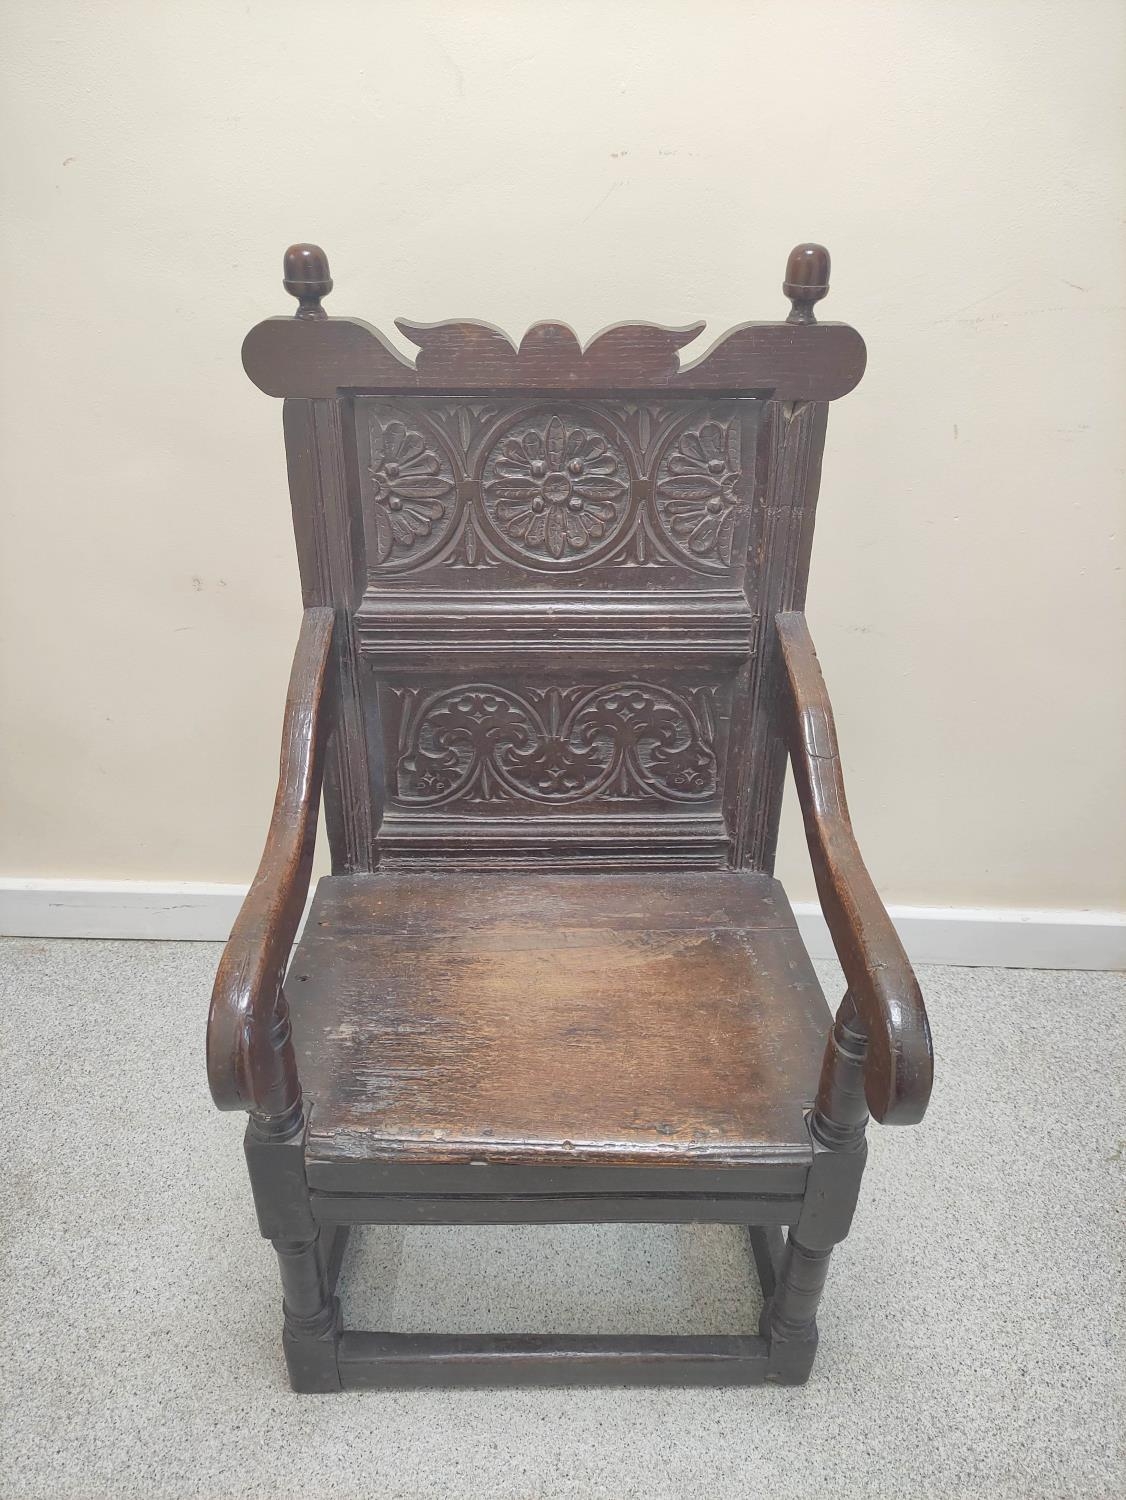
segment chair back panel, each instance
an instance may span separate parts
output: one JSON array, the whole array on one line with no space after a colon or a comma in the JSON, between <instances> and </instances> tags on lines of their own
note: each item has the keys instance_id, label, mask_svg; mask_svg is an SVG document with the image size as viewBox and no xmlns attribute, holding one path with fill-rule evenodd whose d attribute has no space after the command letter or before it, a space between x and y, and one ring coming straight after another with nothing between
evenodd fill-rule
<instances>
[{"instance_id":1,"label":"chair back panel","mask_svg":"<svg viewBox=\"0 0 1126 1500\"><path fill-rule=\"evenodd\" d=\"M603 335L584 351L561 325L537 325L517 348L485 325L400 325L423 349L412 366L366 325L324 317L305 295L297 320L270 319L249 335L243 359L261 387L286 396L286 438L305 602L334 604L341 613L340 710L325 788L326 812L336 869L406 866L664 868L736 866L771 869L784 757L773 701L777 670L773 615L803 603L828 400L854 385L863 368L863 345L850 328L812 322L820 283L789 278L793 321L736 329L697 364L682 370L675 349L697 331L626 326Z\"/></svg>"}]
</instances>

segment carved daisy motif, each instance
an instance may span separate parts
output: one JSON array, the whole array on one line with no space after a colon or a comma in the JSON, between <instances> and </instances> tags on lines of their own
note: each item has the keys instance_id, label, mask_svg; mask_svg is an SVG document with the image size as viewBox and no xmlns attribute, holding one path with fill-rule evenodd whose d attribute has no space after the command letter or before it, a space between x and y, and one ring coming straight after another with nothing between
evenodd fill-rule
<instances>
[{"instance_id":1,"label":"carved daisy motif","mask_svg":"<svg viewBox=\"0 0 1126 1500\"><path fill-rule=\"evenodd\" d=\"M522 434L505 437L492 458L484 487L497 528L521 548L559 560L571 552L582 552L605 537L617 522L628 487L624 462L598 431L568 424L556 414L542 427L528 427Z\"/></svg>"},{"instance_id":2,"label":"carved daisy motif","mask_svg":"<svg viewBox=\"0 0 1126 1500\"><path fill-rule=\"evenodd\" d=\"M428 538L449 510L447 498L454 490L453 478L443 474L440 459L421 434L410 430L399 420L388 421L385 426L373 419L371 429L371 461L369 469L378 561L384 562L396 548L407 551L421 539Z\"/></svg>"},{"instance_id":3,"label":"carved daisy motif","mask_svg":"<svg viewBox=\"0 0 1126 1500\"><path fill-rule=\"evenodd\" d=\"M702 558L712 557L730 565L738 496L735 490L740 477L733 439L734 424L727 426L709 420L696 431L683 432L664 465L656 486L658 510L671 536L685 550Z\"/></svg>"}]
</instances>

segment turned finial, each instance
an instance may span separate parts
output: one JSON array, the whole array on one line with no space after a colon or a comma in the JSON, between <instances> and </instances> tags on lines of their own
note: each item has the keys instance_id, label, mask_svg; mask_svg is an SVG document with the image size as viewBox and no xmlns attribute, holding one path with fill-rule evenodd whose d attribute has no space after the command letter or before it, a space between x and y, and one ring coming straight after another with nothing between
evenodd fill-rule
<instances>
[{"instance_id":1,"label":"turned finial","mask_svg":"<svg viewBox=\"0 0 1126 1500\"><path fill-rule=\"evenodd\" d=\"M826 248L813 242L796 246L790 253L782 290L791 301L792 309L786 321L790 323L815 323L814 304L827 295L829 289L830 257Z\"/></svg>"},{"instance_id":2,"label":"turned finial","mask_svg":"<svg viewBox=\"0 0 1126 1500\"><path fill-rule=\"evenodd\" d=\"M283 285L288 293L298 299L296 317L323 319L326 315L320 300L331 292L333 285L325 252L317 245L300 243L291 246L285 251Z\"/></svg>"}]
</instances>

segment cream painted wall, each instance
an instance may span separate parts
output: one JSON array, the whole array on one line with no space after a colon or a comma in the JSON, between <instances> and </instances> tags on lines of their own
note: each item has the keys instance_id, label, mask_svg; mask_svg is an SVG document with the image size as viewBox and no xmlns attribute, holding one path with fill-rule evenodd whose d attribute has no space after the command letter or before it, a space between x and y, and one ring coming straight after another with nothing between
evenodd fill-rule
<instances>
[{"instance_id":1,"label":"cream painted wall","mask_svg":"<svg viewBox=\"0 0 1126 1500\"><path fill-rule=\"evenodd\" d=\"M283 246L307 237L329 249L337 285L330 310L369 318L478 316L518 333L540 316L566 319L585 337L612 320L709 321L708 339L736 321L783 314L779 283L788 247L806 237L827 242L836 260L827 315L855 322L869 342L869 375L831 420L809 610L838 711L855 819L880 890L899 903L1123 907L1124 594L1120 570L1126 370L1124 241L1126 13L1118 0L923 0L780 3L665 0L464 4L7 1L3 13L4 274L0 478L5 534L1 874L236 881L250 877L270 804L280 708L299 609L277 405L253 390L239 368L239 343L251 323L290 306L278 283ZM812 892L792 818L783 866L797 897Z\"/></svg>"}]
</instances>

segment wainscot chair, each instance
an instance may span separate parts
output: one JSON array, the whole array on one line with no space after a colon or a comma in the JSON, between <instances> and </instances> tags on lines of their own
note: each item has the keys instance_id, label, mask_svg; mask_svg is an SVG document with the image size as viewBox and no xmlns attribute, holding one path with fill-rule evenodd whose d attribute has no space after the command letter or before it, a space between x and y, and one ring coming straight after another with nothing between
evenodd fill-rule
<instances>
[{"instance_id":1,"label":"wainscot chair","mask_svg":"<svg viewBox=\"0 0 1126 1500\"><path fill-rule=\"evenodd\" d=\"M322 311L333 281L318 246L286 251L284 286L299 301L296 317L264 320L245 339L244 368L261 391L281 398L304 608L286 706L278 791L262 861L218 967L206 1054L215 1104L249 1112L245 1149L260 1228L278 1253L284 1297L283 1346L295 1390L507 1382L802 1383L814 1363L817 1309L833 1246L848 1234L864 1166L866 1117L906 1125L923 1117L933 1079L929 1023L912 969L863 863L850 826L830 702L802 611L828 406L860 381L866 349L850 326L815 321L814 304L828 292L829 254L817 244L797 247L786 266L787 319L739 326L684 369L677 354L703 327L614 326L582 348L565 325L537 323L518 345L484 323L397 324L421 352L411 364L370 325ZM351 1224L537 1224L611 1221L744 1224L765 1299L759 1334L725 1336L502 1336L343 1331L335 1286ZM822 905L848 985L834 1024L772 865L788 751ZM320 881L295 950L310 879L322 783L332 874Z\"/></svg>"}]
</instances>

